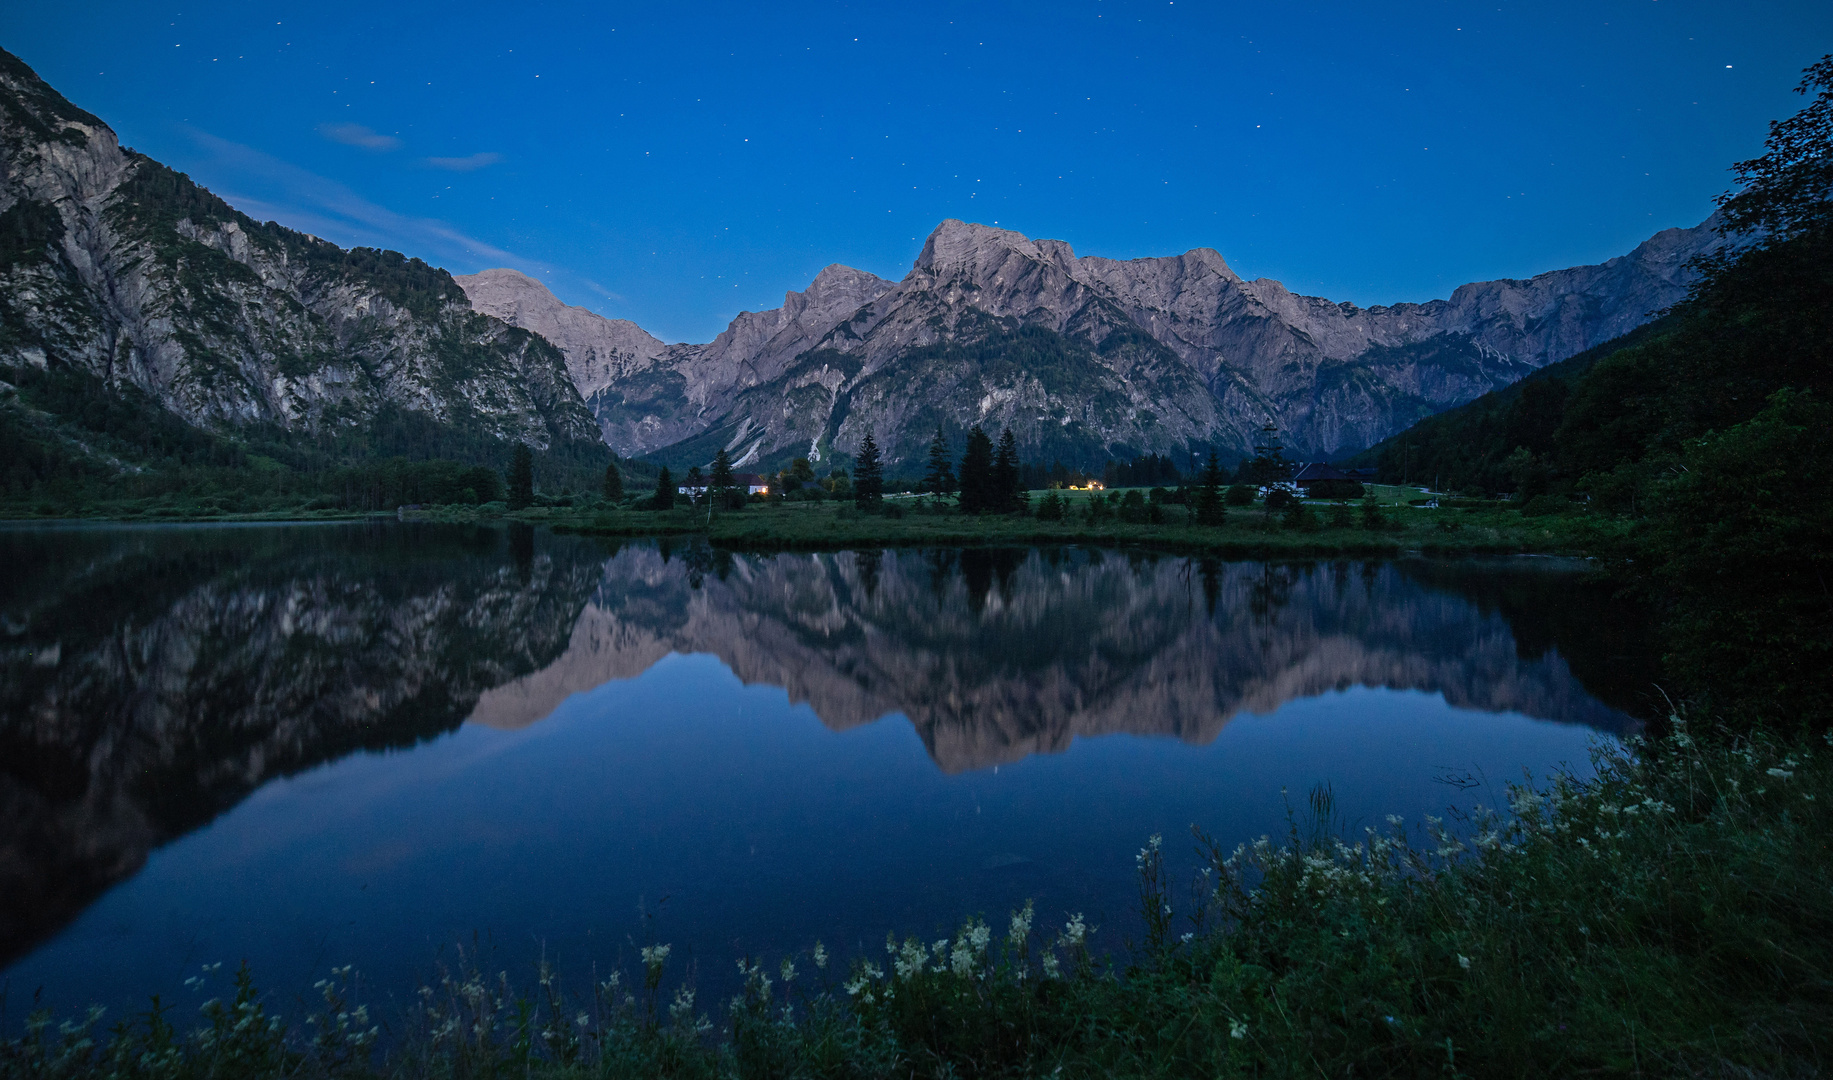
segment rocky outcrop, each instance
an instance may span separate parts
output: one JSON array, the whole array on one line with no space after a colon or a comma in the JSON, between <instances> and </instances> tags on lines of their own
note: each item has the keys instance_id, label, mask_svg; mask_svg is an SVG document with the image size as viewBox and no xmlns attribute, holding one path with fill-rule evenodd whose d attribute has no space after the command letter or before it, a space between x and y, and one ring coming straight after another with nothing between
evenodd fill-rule
<instances>
[{"instance_id":1,"label":"rocky outcrop","mask_svg":"<svg viewBox=\"0 0 1833 1080\"><path fill-rule=\"evenodd\" d=\"M538 448L596 438L596 429L557 349L538 336L476 311L448 273L393 252L341 249L325 240L248 218L178 173L121 146L107 125L63 99L16 58L0 51L0 366L71 367L116 388L133 387L193 425L222 431L259 424L299 432L339 432L407 414L487 438L526 442Z\"/></svg>"},{"instance_id":2,"label":"rocky outcrop","mask_svg":"<svg viewBox=\"0 0 1833 1080\"><path fill-rule=\"evenodd\" d=\"M752 387L775 384L801 355L862 306L890 289L893 284L863 271L835 265L821 271L805 292L787 292L782 308L741 314L712 343L664 345L629 321L608 319L559 301L540 282L512 269L495 269L456 278L477 309L542 335L564 351L573 379L599 421L605 441L619 454L637 455L696 436L708 429L710 420L728 413L739 396ZM734 449L745 465L756 462L735 444Z\"/></svg>"},{"instance_id":3,"label":"rocky outcrop","mask_svg":"<svg viewBox=\"0 0 1833 1080\"><path fill-rule=\"evenodd\" d=\"M630 321L605 318L585 309L561 303L542 283L513 269L489 269L476 274L454 276L475 309L511 325L532 331L559 348L566 358L568 373L581 395L587 398L615 382L641 374L661 360L667 346Z\"/></svg>"}]
</instances>

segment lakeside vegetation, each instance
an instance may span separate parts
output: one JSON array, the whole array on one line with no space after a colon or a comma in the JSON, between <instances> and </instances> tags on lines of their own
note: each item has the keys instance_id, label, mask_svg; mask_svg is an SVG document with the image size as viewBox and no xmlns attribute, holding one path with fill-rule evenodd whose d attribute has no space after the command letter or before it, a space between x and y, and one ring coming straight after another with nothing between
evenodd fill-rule
<instances>
[{"instance_id":1,"label":"lakeside vegetation","mask_svg":"<svg viewBox=\"0 0 1833 1080\"><path fill-rule=\"evenodd\" d=\"M1818 1075L1832 1050L1833 876L1825 845L1833 829L1833 753L1824 744L1695 731L1677 714L1658 738L1614 752L1599 751L1595 778L1512 787L1509 804L1452 821L1398 822L1345 837L1328 789L1314 790L1286 836L1227 851L1198 833L1203 868L1192 883L1167 880L1163 838L1152 837L1137 855L1139 899L1133 946L1124 958L1091 955L1081 915L981 913L941 940L887 939L884 954L835 956L817 941L791 954L737 958L744 990L728 1000L704 1001L661 941L643 943L633 966L592 981L539 963L511 978L465 954L403 1003L372 1005L353 967L331 970L303 1019L283 1019L246 970L235 975L209 964L193 978L193 996L115 1023L99 1013L61 1023L35 1012L20 1036L0 1042L0 1076L174 1078L264 1076L433 1077L1337 1076Z\"/></svg>"}]
</instances>

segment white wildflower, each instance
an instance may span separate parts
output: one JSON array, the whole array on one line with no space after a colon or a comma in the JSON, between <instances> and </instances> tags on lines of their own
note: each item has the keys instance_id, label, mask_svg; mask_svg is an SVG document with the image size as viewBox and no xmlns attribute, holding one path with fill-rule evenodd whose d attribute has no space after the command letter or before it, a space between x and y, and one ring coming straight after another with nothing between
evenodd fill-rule
<instances>
[{"instance_id":1,"label":"white wildflower","mask_svg":"<svg viewBox=\"0 0 1833 1080\"><path fill-rule=\"evenodd\" d=\"M1008 940L1013 946L1022 946L1030 933L1034 912L1034 905L1029 899L1022 910L1013 914L1010 921Z\"/></svg>"},{"instance_id":2,"label":"white wildflower","mask_svg":"<svg viewBox=\"0 0 1833 1080\"><path fill-rule=\"evenodd\" d=\"M786 958L781 962L780 971L782 981L786 984L790 983L796 978L798 973L791 959Z\"/></svg>"},{"instance_id":3,"label":"white wildflower","mask_svg":"<svg viewBox=\"0 0 1833 1080\"><path fill-rule=\"evenodd\" d=\"M828 955L822 943L818 940L814 946L813 955L813 961L818 969L825 970L828 960Z\"/></svg>"},{"instance_id":4,"label":"white wildflower","mask_svg":"<svg viewBox=\"0 0 1833 1080\"><path fill-rule=\"evenodd\" d=\"M990 931L984 924L976 921L968 933L968 939L976 953L984 952L990 941Z\"/></svg>"},{"instance_id":5,"label":"white wildflower","mask_svg":"<svg viewBox=\"0 0 1833 1080\"><path fill-rule=\"evenodd\" d=\"M1063 939L1064 943L1072 947L1083 945L1087 931L1082 913L1075 913L1066 924Z\"/></svg>"},{"instance_id":6,"label":"white wildflower","mask_svg":"<svg viewBox=\"0 0 1833 1080\"><path fill-rule=\"evenodd\" d=\"M1243 1039L1246 1037L1248 1030L1247 1026L1244 1022L1236 1020L1230 1020L1230 1037L1233 1039Z\"/></svg>"},{"instance_id":7,"label":"white wildflower","mask_svg":"<svg viewBox=\"0 0 1833 1080\"><path fill-rule=\"evenodd\" d=\"M641 958L646 967L654 969L662 967L665 963L671 951L671 946L666 944L651 946L646 946L640 949Z\"/></svg>"},{"instance_id":8,"label":"white wildflower","mask_svg":"<svg viewBox=\"0 0 1833 1080\"><path fill-rule=\"evenodd\" d=\"M907 940L895 956L894 967L898 978L909 978L923 972L926 966L927 956L923 946L913 940Z\"/></svg>"},{"instance_id":9,"label":"white wildflower","mask_svg":"<svg viewBox=\"0 0 1833 1080\"><path fill-rule=\"evenodd\" d=\"M1464 970L1470 970L1471 966L1471 959L1461 954L1457 954L1457 960L1460 968Z\"/></svg>"}]
</instances>

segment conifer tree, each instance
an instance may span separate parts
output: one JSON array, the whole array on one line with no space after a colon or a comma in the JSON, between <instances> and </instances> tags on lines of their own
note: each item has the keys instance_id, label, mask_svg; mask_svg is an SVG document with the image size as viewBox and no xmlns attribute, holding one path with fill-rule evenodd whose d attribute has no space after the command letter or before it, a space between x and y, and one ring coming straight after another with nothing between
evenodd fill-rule
<instances>
[{"instance_id":1,"label":"conifer tree","mask_svg":"<svg viewBox=\"0 0 1833 1080\"><path fill-rule=\"evenodd\" d=\"M731 500L731 493L736 486L730 459L726 450L722 448L717 454L712 464L709 480L709 492L715 506L726 506Z\"/></svg>"},{"instance_id":2,"label":"conifer tree","mask_svg":"<svg viewBox=\"0 0 1833 1080\"><path fill-rule=\"evenodd\" d=\"M675 494L675 484L669 469L665 465L660 471L652 503L654 509L660 511L669 510L673 506Z\"/></svg>"},{"instance_id":3,"label":"conifer tree","mask_svg":"<svg viewBox=\"0 0 1833 1080\"><path fill-rule=\"evenodd\" d=\"M1009 426L1002 433L991 474L990 508L998 512L1011 512L1019 508L1027 499L1022 488L1021 475L1015 437Z\"/></svg>"},{"instance_id":4,"label":"conifer tree","mask_svg":"<svg viewBox=\"0 0 1833 1080\"><path fill-rule=\"evenodd\" d=\"M1222 487L1223 479L1216 453L1212 450L1200 477L1196 494L1197 501L1196 510L1197 521L1199 525L1216 526L1224 523L1226 516Z\"/></svg>"},{"instance_id":5,"label":"conifer tree","mask_svg":"<svg viewBox=\"0 0 1833 1080\"><path fill-rule=\"evenodd\" d=\"M603 482L602 495L608 501L614 503L622 500L624 493L624 488L621 474L614 462L607 465Z\"/></svg>"},{"instance_id":6,"label":"conifer tree","mask_svg":"<svg viewBox=\"0 0 1833 1080\"><path fill-rule=\"evenodd\" d=\"M532 452L526 444L517 443L514 448L507 481L509 509L516 510L527 508L534 501L534 492L532 468L533 463Z\"/></svg>"},{"instance_id":7,"label":"conifer tree","mask_svg":"<svg viewBox=\"0 0 1833 1080\"><path fill-rule=\"evenodd\" d=\"M882 502L883 490L882 464L873 433L869 431L865 435L856 460L853 478L855 503L859 509L869 511L877 509Z\"/></svg>"},{"instance_id":8,"label":"conifer tree","mask_svg":"<svg viewBox=\"0 0 1833 1080\"><path fill-rule=\"evenodd\" d=\"M993 508L993 448L991 440L980 426L976 425L970 429L960 466L959 480L960 486L959 506L964 512L979 513Z\"/></svg>"},{"instance_id":9,"label":"conifer tree","mask_svg":"<svg viewBox=\"0 0 1833 1080\"><path fill-rule=\"evenodd\" d=\"M942 427L939 423L929 449L928 470L924 479L924 491L939 499L948 497L955 489L955 478L952 468L947 441Z\"/></svg>"}]
</instances>

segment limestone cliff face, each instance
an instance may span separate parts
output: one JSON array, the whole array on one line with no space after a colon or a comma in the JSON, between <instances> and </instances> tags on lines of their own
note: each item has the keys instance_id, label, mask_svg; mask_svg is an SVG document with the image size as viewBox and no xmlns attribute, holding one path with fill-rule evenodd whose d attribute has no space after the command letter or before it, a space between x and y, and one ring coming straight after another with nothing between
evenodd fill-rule
<instances>
[{"instance_id":1,"label":"limestone cliff face","mask_svg":"<svg viewBox=\"0 0 1833 1080\"><path fill-rule=\"evenodd\" d=\"M1446 301L1364 309L1291 293L1274 280L1243 281L1214 250L1201 249L1173 258L1122 261L1078 257L1067 244L949 220L931 235L909 276L824 337L800 369L740 400L722 431L749 425L768 432L761 448L830 444L850 452L871 429L892 459L915 459L935 426L1012 428L1032 458L1175 453L1206 444L1245 454L1262 424L1275 422L1299 455L1319 457L1360 449L1430 414L1472 399L1543 366L1620 335L1681 298L1691 278L1686 259L1724 243L1709 222L1690 230L1667 230L1620 259L1532 278L1463 285ZM818 380L828 401L806 389ZM806 371L819 359L825 379Z\"/></svg>"},{"instance_id":2,"label":"limestone cliff face","mask_svg":"<svg viewBox=\"0 0 1833 1080\"><path fill-rule=\"evenodd\" d=\"M1270 419L1300 455L1323 457L1364 448L1426 415L1452 407L1630 330L1683 296L1692 276L1686 260L1723 244L1711 220L1693 229L1670 229L1604 264L1459 287L1448 300L1368 308L1293 294L1275 280L1242 280L1213 249L1128 261L1079 256L1065 243L950 219L933 231L910 273L895 285L845 267L828 267L805 294L790 293L779 311L744 314L711 345L618 346L636 360L605 366L600 340L637 341L634 325L597 319L594 335L557 330L614 450L703 465L722 447L747 466L855 450L870 429L893 462L918 459L937 425L958 433L971 424L1014 429L1027 458L1090 462L1144 452L1179 454L1203 445L1244 454ZM499 305L494 280L464 281L476 304L544 334L571 310L513 271L492 271L524 282L537 300Z\"/></svg>"},{"instance_id":3,"label":"limestone cliff face","mask_svg":"<svg viewBox=\"0 0 1833 1080\"><path fill-rule=\"evenodd\" d=\"M558 347L566 357L568 373L581 395L588 398L613 383L645 372L661 359L667 346L630 321L605 318L583 308L563 304L539 281L512 269L491 269L472 275L457 275L453 279L465 292L475 310L534 333Z\"/></svg>"},{"instance_id":4,"label":"limestone cliff face","mask_svg":"<svg viewBox=\"0 0 1833 1080\"><path fill-rule=\"evenodd\" d=\"M545 448L557 442L596 440L596 426L568 375L562 353L539 337L478 312L446 272L392 252L342 249L320 239L248 218L181 175L120 145L107 125L63 99L16 58L0 50L0 366L69 366L117 387L133 386L194 425L220 430L261 423L300 432L362 427L391 412L413 414L473 433Z\"/></svg>"},{"instance_id":5,"label":"limestone cliff face","mask_svg":"<svg viewBox=\"0 0 1833 1080\"><path fill-rule=\"evenodd\" d=\"M547 667L482 694L473 721L513 728L541 720L570 695L638 674L670 652L714 654L745 682L781 686L836 730L901 713L913 724L941 769L956 773L1066 749L1074 739L1120 732L1208 742L1240 712L1266 713L1291 700L1356 685L1440 692L1452 705L1623 729L1629 720L1587 692L1557 650L1528 656L1506 618L1445 588L1425 586L1390 564L1358 574L1250 564L1202 564L1176 558L1148 563L1019 552L739 557L721 575L686 558L665 562L654 549L636 548L614 556L562 655Z\"/></svg>"},{"instance_id":6,"label":"limestone cliff face","mask_svg":"<svg viewBox=\"0 0 1833 1080\"><path fill-rule=\"evenodd\" d=\"M605 440L619 455L636 456L698 436L732 410L735 400L752 387L776 385L797 359L843 320L892 287L891 283L863 271L833 264L821 271L805 292L789 292L781 309L741 313L712 343L664 345L630 322L607 319L560 302L541 284L514 270L495 269L457 279L477 308L554 341L565 353L575 381L598 420ZM756 463L754 453L742 463Z\"/></svg>"}]
</instances>

